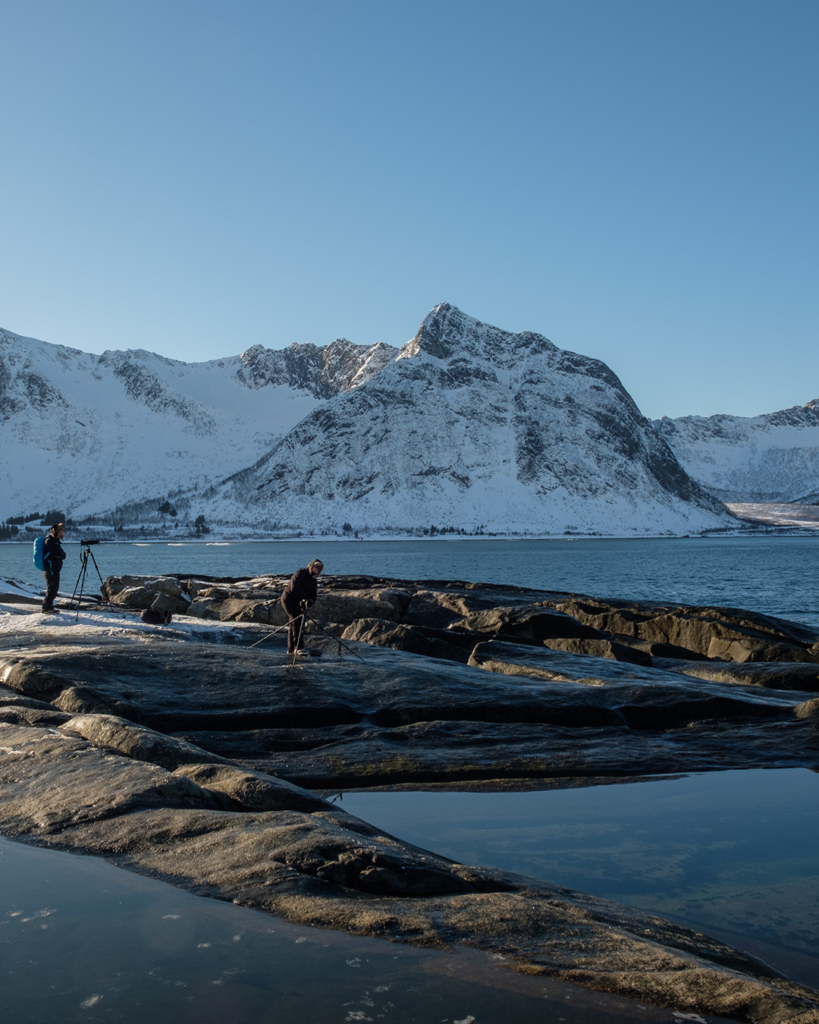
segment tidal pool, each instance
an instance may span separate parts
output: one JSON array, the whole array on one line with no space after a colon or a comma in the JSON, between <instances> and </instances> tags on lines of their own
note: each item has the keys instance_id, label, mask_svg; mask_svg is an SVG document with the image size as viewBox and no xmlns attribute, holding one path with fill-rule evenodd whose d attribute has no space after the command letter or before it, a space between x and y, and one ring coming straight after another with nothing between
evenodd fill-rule
<instances>
[{"instance_id":1,"label":"tidal pool","mask_svg":"<svg viewBox=\"0 0 819 1024\"><path fill-rule=\"evenodd\" d=\"M327 1024L380 1021L390 1024L536 1024L564 1022L568 1024L679 1024L685 1020L717 1023L718 1019L654 1008L543 979L516 975L480 953L442 954L315 929L292 926L265 914L201 897L119 869L98 860L0 840L0 1007L4 1019L24 1024L121 1021L127 1024L257 1024Z\"/></svg>"},{"instance_id":2,"label":"tidal pool","mask_svg":"<svg viewBox=\"0 0 819 1024\"><path fill-rule=\"evenodd\" d=\"M472 792L350 792L337 796L345 809L414 844L467 864L484 864L540 878L652 912L707 933L755 955L798 982L819 989L819 773L805 769L718 772L638 780L609 780L604 784L534 791Z\"/></svg>"}]
</instances>

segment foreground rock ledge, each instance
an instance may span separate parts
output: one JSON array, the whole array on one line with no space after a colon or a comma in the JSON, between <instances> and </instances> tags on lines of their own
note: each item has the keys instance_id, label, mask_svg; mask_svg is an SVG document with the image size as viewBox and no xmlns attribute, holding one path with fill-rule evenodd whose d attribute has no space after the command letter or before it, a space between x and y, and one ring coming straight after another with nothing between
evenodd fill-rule
<instances>
[{"instance_id":1,"label":"foreground rock ledge","mask_svg":"<svg viewBox=\"0 0 819 1024\"><path fill-rule=\"evenodd\" d=\"M553 885L508 873L458 864L401 842L310 793L269 776L210 757L207 752L110 715L67 715L36 699L5 696L0 725L0 818L4 834L58 848L100 855L114 863L208 895L268 911L290 921L442 949L461 944L503 955L519 969L677 1009L769 1024L819 1022L818 994L789 982L758 961L705 936L642 913Z\"/></svg>"},{"instance_id":2,"label":"foreground rock ledge","mask_svg":"<svg viewBox=\"0 0 819 1024\"><path fill-rule=\"evenodd\" d=\"M206 749L212 757L235 761L302 786L327 789L410 784L467 785L490 779L495 786L517 785L517 780L588 776L634 776L731 768L814 767L819 763L819 698L812 694L695 677L658 668L498 640L476 643L469 665L351 641L346 651L324 641L324 656L288 665L281 635L253 649L256 630L230 627L208 633L169 629L140 634L90 637L67 628L37 637L37 645L0 656L0 683L67 714L111 714Z\"/></svg>"},{"instance_id":3,"label":"foreground rock ledge","mask_svg":"<svg viewBox=\"0 0 819 1024\"><path fill-rule=\"evenodd\" d=\"M281 634L251 648L278 616L279 577L250 580L126 579L106 581L106 592L123 607L122 627L92 634L71 629L72 616L8 637L0 668L0 831L28 841L97 855L200 893L269 911L290 921L444 949L463 944L503 955L519 969L681 1010L757 1022L819 1023L819 996L719 942L659 919L554 885L502 872L461 865L396 840L302 788L434 783L457 787L487 778L497 787L517 780L640 775L736 767L815 766L819 763L819 638L805 627L740 610L607 601L580 596L483 585L341 577L327 579L315 611L322 625L345 637L344 650L320 631L309 639L325 656L288 666ZM179 627L130 631L130 610L147 607L191 613Z\"/></svg>"}]
</instances>

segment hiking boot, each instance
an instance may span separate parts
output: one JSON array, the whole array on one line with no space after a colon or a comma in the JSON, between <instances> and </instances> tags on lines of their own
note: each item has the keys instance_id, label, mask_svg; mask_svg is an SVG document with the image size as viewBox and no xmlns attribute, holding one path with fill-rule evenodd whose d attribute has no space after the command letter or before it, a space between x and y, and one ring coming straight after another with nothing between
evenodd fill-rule
<instances>
[{"instance_id":1,"label":"hiking boot","mask_svg":"<svg viewBox=\"0 0 819 1024\"><path fill-rule=\"evenodd\" d=\"M43 614L58 614L60 613L59 609L53 608L43 608L42 611Z\"/></svg>"}]
</instances>

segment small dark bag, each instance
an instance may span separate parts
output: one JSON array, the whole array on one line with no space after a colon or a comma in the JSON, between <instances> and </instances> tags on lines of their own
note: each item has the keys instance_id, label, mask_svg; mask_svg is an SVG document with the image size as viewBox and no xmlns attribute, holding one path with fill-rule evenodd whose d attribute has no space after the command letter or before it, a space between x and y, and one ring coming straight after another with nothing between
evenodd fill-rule
<instances>
[{"instance_id":1,"label":"small dark bag","mask_svg":"<svg viewBox=\"0 0 819 1024\"><path fill-rule=\"evenodd\" d=\"M147 608L142 611L141 616L142 621L148 624L156 625L165 624L169 624L172 620L172 613L168 611L163 611L151 608Z\"/></svg>"}]
</instances>

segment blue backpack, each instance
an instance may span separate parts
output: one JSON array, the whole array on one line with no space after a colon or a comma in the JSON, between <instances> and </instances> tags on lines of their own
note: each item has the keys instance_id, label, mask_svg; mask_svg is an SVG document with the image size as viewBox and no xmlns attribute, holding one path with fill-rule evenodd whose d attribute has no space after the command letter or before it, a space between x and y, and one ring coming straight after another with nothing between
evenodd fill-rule
<instances>
[{"instance_id":1,"label":"blue backpack","mask_svg":"<svg viewBox=\"0 0 819 1024\"><path fill-rule=\"evenodd\" d=\"M43 552L46 537L38 537L33 544L33 562L35 567L41 571L44 571Z\"/></svg>"}]
</instances>

